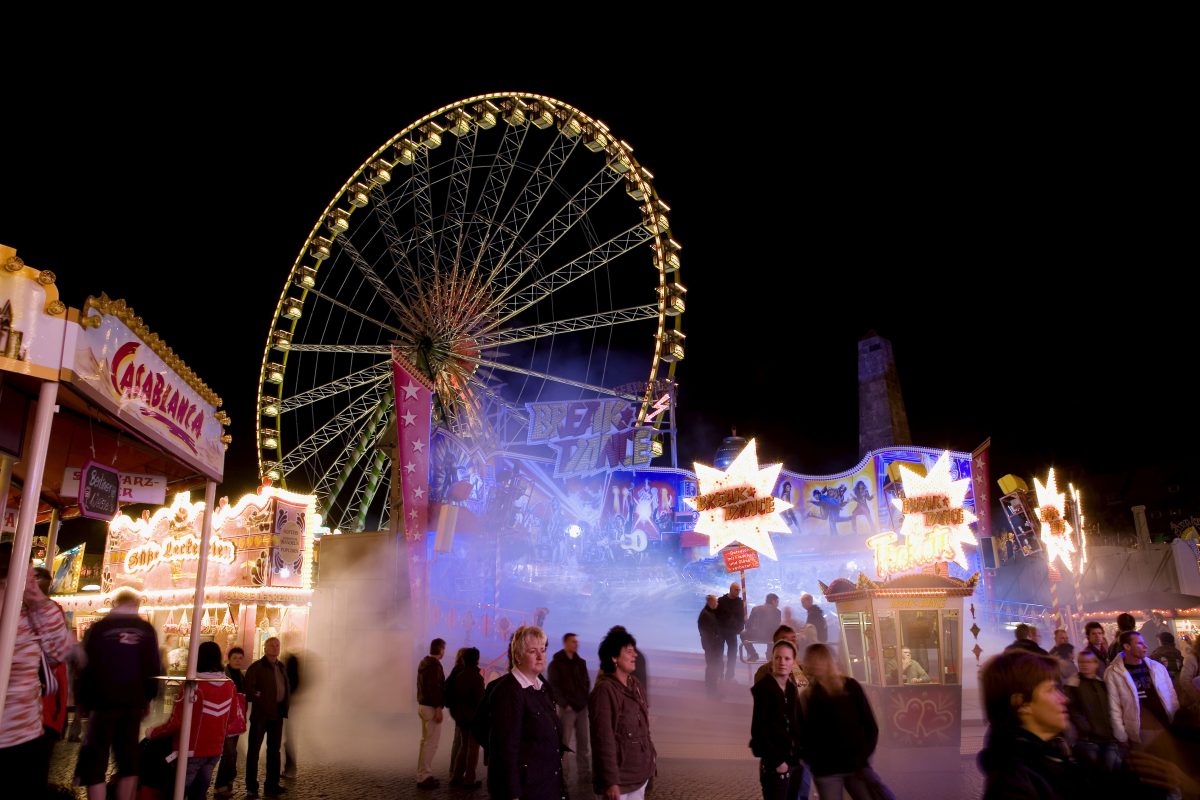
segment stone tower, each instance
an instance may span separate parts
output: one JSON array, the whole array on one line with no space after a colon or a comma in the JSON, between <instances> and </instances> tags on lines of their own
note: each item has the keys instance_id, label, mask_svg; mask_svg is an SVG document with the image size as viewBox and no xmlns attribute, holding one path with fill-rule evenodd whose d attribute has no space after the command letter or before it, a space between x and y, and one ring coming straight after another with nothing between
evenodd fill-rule
<instances>
[{"instance_id":1,"label":"stone tower","mask_svg":"<svg viewBox=\"0 0 1200 800\"><path fill-rule=\"evenodd\" d=\"M897 371L890 341L871 331L858 343L859 417L859 454L888 446L913 444Z\"/></svg>"}]
</instances>

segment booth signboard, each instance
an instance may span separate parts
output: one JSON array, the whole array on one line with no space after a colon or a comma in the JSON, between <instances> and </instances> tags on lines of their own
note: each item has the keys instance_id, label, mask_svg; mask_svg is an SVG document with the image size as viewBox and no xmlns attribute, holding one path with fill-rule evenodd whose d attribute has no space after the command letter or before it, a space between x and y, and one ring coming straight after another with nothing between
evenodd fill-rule
<instances>
[{"instance_id":1,"label":"booth signboard","mask_svg":"<svg viewBox=\"0 0 1200 800\"><path fill-rule=\"evenodd\" d=\"M167 480L165 476L157 475L126 473L119 473L120 487L119 502L126 504L130 503L160 505L165 504ZM69 467L64 471L60 495L65 498L78 497L78 490L82 471L81 467Z\"/></svg>"},{"instance_id":2,"label":"booth signboard","mask_svg":"<svg viewBox=\"0 0 1200 800\"><path fill-rule=\"evenodd\" d=\"M149 332L123 301L104 299L89 298L79 325L68 325L66 348L71 355L65 356L62 379L179 460L218 482L223 476L225 449L223 422L229 420L218 410L221 401L155 336Z\"/></svg>"},{"instance_id":3,"label":"booth signboard","mask_svg":"<svg viewBox=\"0 0 1200 800\"><path fill-rule=\"evenodd\" d=\"M758 553L749 547L739 545L725 549L722 553L727 572L731 573L760 567Z\"/></svg>"},{"instance_id":4,"label":"booth signboard","mask_svg":"<svg viewBox=\"0 0 1200 800\"><path fill-rule=\"evenodd\" d=\"M120 509L118 503L120 492L120 473L112 467L89 461L82 467L79 494L79 506L81 515L89 519L112 520Z\"/></svg>"}]
</instances>

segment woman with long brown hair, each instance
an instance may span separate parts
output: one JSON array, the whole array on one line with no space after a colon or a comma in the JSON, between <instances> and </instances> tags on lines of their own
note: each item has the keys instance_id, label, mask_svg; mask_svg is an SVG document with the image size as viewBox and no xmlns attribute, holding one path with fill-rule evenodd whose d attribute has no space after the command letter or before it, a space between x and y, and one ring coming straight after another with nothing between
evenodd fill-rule
<instances>
[{"instance_id":1,"label":"woman with long brown hair","mask_svg":"<svg viewBox=\"0 0 1200 800\"><path fill-rule=\"evenodd\" d=\"M842 800L844 790L855 800L874 800L894 797L871 767L869 761L876 748L879 731L873 712L862 688L855 679L840 675L830 650L824 643L809 645L805 652L804 669L811 683L800 695L802 717L801 747L821 800Z\"/></svg>"}]
</instances>

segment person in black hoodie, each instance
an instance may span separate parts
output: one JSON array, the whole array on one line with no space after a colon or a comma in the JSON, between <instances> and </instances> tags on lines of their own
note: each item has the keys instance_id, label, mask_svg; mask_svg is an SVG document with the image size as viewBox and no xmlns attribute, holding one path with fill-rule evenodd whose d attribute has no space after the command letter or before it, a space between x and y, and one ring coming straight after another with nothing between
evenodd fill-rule
<instances>
[{"instance_id":1,"label":"person in black hoodie","mask_svg":"<svg viewBox=\"0 0 1200 800\"><path fill-rule=\"evenodd\" d=\"M1047 655L1047 651L1041 647L1037 642L1037 632L1035 627L1022 623L1017 625L1015 632L1015 640L1004 649L1007 651L1018 650L1040 654Z\"/></svg>"},{"instance_id":2,"label":"person in black hoodie","mask_svg":"<svg viewBox=\"0 0 1200 800\"><path fill-rule=\"evenodd\" d=\"M821 800L842 800L844 790L855 800L895 799L868 762L877 747L879 731L873 712L862 688L853 678L840 676L828 645L816 643L805 650L804 670L811 679L809 685L800 696L802 724L801 733L801 750L810 769Z\"/></svg>"},{"instance_id":3,"label":"person in black hoodie","mask_svg":"<svg viewBox=\"0 0 1200 800\"><path fill-rule=\"evenodd\" d=\"M751 690L754 699L750 746L752 751L760 760L760 779L764 800L807 800L810 788L806 769L800 762L800 740L799 691L790 678L797 654L795 645L786 639L774 643L771 659L771 672L755 683Z\"/></svg>"},{"instance_id":4,"label":"person in black hoodie","mask_svg":"<svg viewBox=\"0 0 1200 800\"><path fill-rule=\"evenodd\" d=\"M562 638L563 648L555 654L549 667L549 682L555 693L563 736L564 752L574 752L575 770L574 780L586 782L590 764L589 737L587 707L591 685L586 662L578 653L579 643L575 633L567 633ZM564 765L564 772L570 774L569 756Z\"/></svg>"}]
</instances>

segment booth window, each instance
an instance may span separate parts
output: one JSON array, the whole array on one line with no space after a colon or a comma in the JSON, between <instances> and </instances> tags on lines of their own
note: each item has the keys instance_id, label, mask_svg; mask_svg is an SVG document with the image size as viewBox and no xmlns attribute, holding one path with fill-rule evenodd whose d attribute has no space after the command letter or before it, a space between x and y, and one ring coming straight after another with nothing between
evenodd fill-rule
<instances>
[{"instance_id":1,"label":"booth window","mask_svg":"<svg viewBox=\"0 0 1200 800\"><path fill-rule=\"evenodd\" d=\"M942 629L943 651L945 655L945 661L944 684L958 684L960 680L958 672L958 655L961 651L959 610L947 610L942 613Z\"/></svg>"},{"instance_id":2,"label":"booth window","mask_svg":"<svg viewBox=\"0 0 1200 800\"><path fill-rule=\"evenodd\" d=\"M879 681L877 656L873 648L872 616L870 612L848 612L840 615L845 656L848 662L849 674L860 682L873 683Z\"/></svg>"},{"instance_id":3,"label":"booth window","mask_svg":"<svg viewBox=\"0 0 1200 800\"><path fill-rule=\"evenodd\" d=\"M901 631L900 654L900 671L902 684L941 683L941 656L938 626L938 610L917 610L915 611L898 611Z\"/></svg>"}]
</instances>

